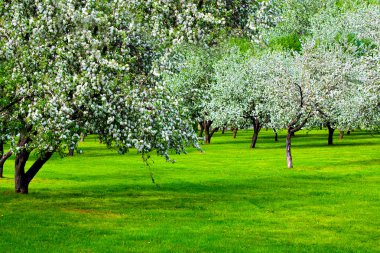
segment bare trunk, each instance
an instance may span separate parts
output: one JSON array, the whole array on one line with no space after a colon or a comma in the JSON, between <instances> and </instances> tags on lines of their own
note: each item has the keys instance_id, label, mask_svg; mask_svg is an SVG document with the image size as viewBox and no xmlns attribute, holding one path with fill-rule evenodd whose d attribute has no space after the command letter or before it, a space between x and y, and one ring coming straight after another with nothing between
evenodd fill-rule
<instances>
[{"instance_id":1,"label":"bare trunk","mask_svg":"<svg viewBox=\"0 0 380 253\"><path fill-rule=\"evenodd\" d=\"M199 122L200 128L199 137L203 137L204 129L205 129L204 124L204 122Z\"/></svg>"},{"instance_id":2,"label":"bare trunk","mask_svg":"<svg viewBox=\"0 0 380 253\"><path fill-rule=\"evenodd\" d=\"M8 151L8 152L2 155L0 161L0 178L4 177L3 176L3 172L4 166L5 161L12 155L12 151Z\"/></svg>"},{"instance_id":3,"label":"bare trunk","mask_svg":"<svg viewBox=\"0 0 380 253\"><path fill-rule=\"evenodd\" d=\"M226 128L227 130L227 126L223 126L222 130L222 134L225 134Z\"/></svg>"},{"instance_id":4,"label":"bare trunk","mask_svg":"<svg viewBox=\"0 0 380 253\"><path fill-rule=\"evenodd\" d=\"M0 141L0 157L3 157L4 149L3 145L4 145L3 141L1 139ZM2 163L1 164L2 158L0 161L0 178L4 177L3 176L3 166L5 161Z\"/></svg>"},{"instance_id":5,"label":"bare trunk","mask_svg":"<svg viewBox=\"0 0 380 253\"><path fill-rule=\"evenodd\" d=\"M275 142L278 142L278 134L276 130L277 129L273 129L273 130L275 134Z\"/></svg>"},{"instance_id":6,"label":"bare trunk","mask_svg":"<svg viewBox=\"0 0 380 253\"><path fill-rule=\"evenodd\" d=\"M203 126L204 124L204 134L205 132L204 140L204 144L209 144L211 143L211 139L213 135L217 130L218 132L218 128L213 128L213 129L211 128L212 122L213 121L204 121Z\"/></svg>"},{"instance_id":7,"label":"bare trunk","mask_svg":"<svg viewBox=\"0 0 380 253\"><path fill-rule=\"evenodd\" d=\"M347 132L347 135L350 135L351 131L349 129Z\"/></svg>"},{"instance_id":8,"label":"bare trunk","mask_svg":"<svg viewBox=\"0 0 380 253\"><path fill-rule=\"evenodd\" d=\"M85 138L87 135L84 133L82 133L80 137L80 142L84 142Z\"/></svg>"},{"instance_id":9,"label":"bare trunk","mask_svg":"<svg viewBox=\"0 0 380 253\"><path fill-rule=\"evenodd\" d=\"M344 131L338 131L340 132L339 139L342 140L344 136Z\"/></svg>"},{"instance_id":10,"label":"bare trunk","mask_svg":"<svg viewBox=\"0 0 380 253\"><path fill-rule=\"evenodd\" d=\"M36 160L26 173L25 170L25 164L29 158L30 152L24 148L30 139L21 135L17 146L22 148L20 152L16 154L15 163L15 192L17 193L28 194L28 187L30 183L35 176L39 171L44 164L49 160L53 153L54 152L46 152Z\"/></svg>"},{"instance_id":11,"label":"bare trunk","mask_svg":"<svg viewBox=\"0 0 380 253\"><path fill-rule=\"evenodd\" d=\"M328 145L333 145L333 136L335 129L331 127L330 123L327 123L328 133L329 131L328 136Z\"/></svg>"},{"instance_id":12,"label":"bare trunk","mask_svg":"<svg viewBox=\"0 0 380 253\"><path fill-rule=\"evenodd\" d=\"M15 179L14 177L15 183L15 192L18 193L22 193L27 194L28 192L28 186L29 184L26 179L25 172L25 165L29 157L30 153L26 150L24 148L28 141L28 138L26 137L21 136L18 143L18 147L22 148L20 152L16 154L15 163Z\"/></svg>"},{"instance_id":13,"label":"bare trunk","mask_svg":"<svg viewBox=\"0 0 380 253\"><path fill-rule=\"evenodd\" d=\"M204 138L204 144L210 144L211 140L210 130L210 126L211 124L209 125L207 121L204 121L203 123L203 127L204 129L203 130L205 135Z\"/></svg>"},{"instance_id":14,"label":"bare trunk","mask_svg":"<svg viewBox=\"0 0 380 253\"><path fill-rule=\"evenodd\" d=\"M291 141L292 135L291 131L288 130L287 136L286 139L286 151L287 165L289 169L294 167L293 166L291 151Z\"/></svg>"},{"instance_id":15,"label":"bare trunk","mask_svg":"<svg viewBox=\"0 0 380 253\"><path fill-rule=\"evenodd\" d=\"M257 141L258 135L261 129L261 125L258 119L255 119L253 122L254 134L253 132L252 141L250 147L251 148L255 148L256 143Z\"/></svg>"},{"instance_id":16,"label":"bare trunk","mask_svg":"<svg viewBox=\"0 0 380 253\"><path fill-rule=\"evenodd\" d=\"M74 148L73 147L69 147L68 157L69 156L74 156Z\"/></svg>"},{"instance_id":17,"label":"bare trunk","mask_svg":"<svg viewBox=\"0 0 380 253\"><path fill-rule=\"evenodd\" d=\"M233 128L233 139L236 139L237 134L238 130L237 126L236 128Z\"/></svg>"},{"instance_id":18,"label":"bare trunk","mask_svg":"<svg viewBox=\"0 0 380 253\"><path fill-rule=\"evenodd\" d=\"M99 144L102 144L103 142L104 130L102 129L100 129L98 135L98 140Z\"/></svg>"}]
</instances>

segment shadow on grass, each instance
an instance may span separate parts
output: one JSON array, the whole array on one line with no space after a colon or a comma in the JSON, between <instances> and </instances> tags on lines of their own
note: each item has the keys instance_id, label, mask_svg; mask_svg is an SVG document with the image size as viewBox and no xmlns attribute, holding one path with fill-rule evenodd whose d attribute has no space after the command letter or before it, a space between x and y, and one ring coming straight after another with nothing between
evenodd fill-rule
<instances>
[{"instance_id":1,"label":"shadow on grass","mask_svg":"<svg viewBox=\"0 0 380 253\"><path fill-rule=\"evenodd\" d=\"M353 175L349 177L339 176L332 177L312 175L295 175L289 184L289 178L265 178L246 180L242 180L238 182L222 181L209 181L197 183L185 182L164 183L159 186L151 184L120 184L109 186L97 184L89 186L64 188L52 190L47 188L35 190L31 189L31 193L26 198L35 203L42 209L44 205L51 206L53 202L57 207L68 208L79 208L89 210L123 210L127 208L172 210L177 209L204 209L211 205L216 205L226 203L238 203L242 201L248 202L258 208L269 206L279 203L296 202L295 206L304 204L299 199L318 201L318 199L333 194L335 186L340 186L346 182L358 180L360 175ZM15 194L6 194L1 197L10 201L14 200ZM328 201L337 201L334 197Z\"/></svg>"}]
</instances>

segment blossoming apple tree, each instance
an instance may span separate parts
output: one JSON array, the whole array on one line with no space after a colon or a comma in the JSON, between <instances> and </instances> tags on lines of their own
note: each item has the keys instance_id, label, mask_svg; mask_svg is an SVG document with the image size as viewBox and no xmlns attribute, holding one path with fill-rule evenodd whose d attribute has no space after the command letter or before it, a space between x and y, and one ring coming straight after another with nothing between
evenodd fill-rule
<instances>
[{"instance_id":1,"label":"blossoming apple tree","mask_svg":"<svg viewBox=\"0 0 380 253\"><path fill-rule=\"evenodd\" d=\"M255 57L250 57L249 52L244 54L235 47L226 52L224 57L215 64L215 81L212 85L211 91L212 93L212 99L210 103L213 109L211 111L214 119L220 125L227 123L233 125L241 127L245 127L246 125L253 126L254 131L250 147L254 148L260 131L263 126L266 126L269 121L269 116L266 104L266 97L264 92L265 88L265 81L268 76L263 76L263 72L261 72Z\"/></svg>"},{"instance_id":2,"label":"blossoming apple tree","mask_svg":"<svg viewBox=\"0 0 380 253\"><path fill-rule=\"evenodd\" d=\"M1 2L2 15L0 19L1 59L15 64L10 72L11 80L16 80L13 98L2 110L2 115L10 122L15 122L17 127L4 134L11 134L11 149L16 154L15 165L15 192L28 193L29 183L54 153L74 144L78 141L80 128L103 129L108 143L117 146L122 154L132 147L145 154L153 149L168 158L168 150L172 148L177 152L183 152L185 144L196 144L196 138L187 119L187 111L178 106L178 102L165 87L156 82L152 73L152 63L159 53L157 41L143 23L141 13L134 8L143 2L110 1L106 2L90 1L81 2L73 1L21 1ZM37 154L37 158L27 171L25 167L32 153ZM3 110L12 108L12 114L4 114Z\"/></svg>"}]
</instances>

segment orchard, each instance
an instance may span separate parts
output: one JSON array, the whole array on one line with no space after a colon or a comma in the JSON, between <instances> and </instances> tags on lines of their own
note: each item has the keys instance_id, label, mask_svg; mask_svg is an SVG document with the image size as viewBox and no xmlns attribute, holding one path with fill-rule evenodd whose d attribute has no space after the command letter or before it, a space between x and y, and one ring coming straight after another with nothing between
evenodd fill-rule
<instances>
[{"instance_id":1,"label":"orchard","mask_svg":"<svg viewBox=\"0 0 380 253\"><path fill-rule=\"evenodd\" d=\"M354 129L376 129L379 125L379 105L380 9L378 5L353 3L339 4L332 1L322 1L318 4L306 2L301 14L293 15L295 10L300 11L296 1L217 1L213 2L191 1L184 3L165 1L106 1L2 1L0 6L1 80L1 170L7 158L15 154L15 192L27 193L29 183L54 153L64 154L68 148L73 151L78 145L81 133L98 133L106 145L115 147L123 154L133 147L145 157L153 150L170 160L168 153L172 148L178 153L185 152L185 146L198 146L195 127L198 123L205 135L204 143L209 144L214 133L220 129L230 127L238 129L253 127L254 131L250 147L255 148L261 128L287 131L286 152L288 168L292 168L291 139L298 130L322 125L329 130L328 144L333 144L332 138L335 128L342 132ZM25 167L32 152L39 156L27 171ZM3 148L5 142L10 143L9 151Z\"/></svg>"}]
</instances>

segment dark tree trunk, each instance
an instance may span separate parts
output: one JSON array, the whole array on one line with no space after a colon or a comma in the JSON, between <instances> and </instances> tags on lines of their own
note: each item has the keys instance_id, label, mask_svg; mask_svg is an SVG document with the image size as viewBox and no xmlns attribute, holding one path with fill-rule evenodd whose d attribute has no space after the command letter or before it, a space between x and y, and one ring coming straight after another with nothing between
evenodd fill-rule
<instances>
[{"instance_id":1,"label":"dark tree trunk","mask_svg":"<svg viewBox=\"0 0 380 253\"><path fill-rule=\"evenodd\" d=\"M213 128L213 129L211 128L212 122L213 121L206 121L206 119L203 123L205 136L204 139L204 144L209 144L211 143L211 139L213 135L217 130L218 132L218 128Z\"/></svg>"},{"instance_id":2,"label":"dark tree trunk","mask_svg":"<svg viewBox=\"0 0 380 253\"><path fill-rule=\"evenodd\" d=\"M74 156L74 148L73 147L69 147L68 157L69 156Z\"/></svg>"},{"instance_id":3,"label":"dark tree trunk","mask_svg":"<svg viewBox=\"0 0 380 253\"><path fill-rule=\"evenodd\" d=\"M12 151L8 151L8 152L2 155L0 161L0 178L3 178L3 174L4 164L7 159L12 155Z\"/></svg>"},{"instance_id":4,"label":"dark tree trunk","mask_svg":"<svg viewBox=\"0 0 380 253\"><path fill-rule=\"evenodd\" d=\"M204 124L204 122L199 122L200 128L199 137L203 137L204 129L205 129Z\"/></svg>"},{"instance_id":5,"label":"dark tree trunk","mask_svg":"<svg viewBox=\"0 0 380 253\"><path fill-rule=\"evenodd\" d=\"M222 134L225 134L226 128L227 130L227 126L223 126L222 130Z\"/></svg>"},{"instance_id":6,"label":"dark tree trunk","mask_svg":"<svg viewBox=\"0 0 380 253\"><path fill-rule=\"evenodd\" d=\"M98 134L98 138L99 144L102 144L103 143L104 129L100 129Z\"/></svg>"},{"instance_id":7,"label":"dark tree trunk","mask_svg":"<svg viewBox=\"0 0 380 253\"><path fill-rule=\"evenodd\" d=\"M344 131L338 131L340 132L339 139L342 140L344 136Z\"/></svg>"},{"instance_id":8,"label":"dark tree trunk","mask_svg":"<svg viewBox=\"0 0 380 253\"><path fill-rule=\"evenodd\" d=\"M275 134L275 140L274 138L275 142L278 142L278 134L276 130L277 129L273 129L273 130Z\"/></svg>"},{"instance_id":9,"label":"dark tree trunk","mask_svg":"<svg viewBox=\"0 0 380 253\"><path fill-rule=\"evenodd\" d=\"M253 124L254 132L253 134L251 143L250 148L255 148L256 143L257 141L258 135L261 129L261 125L258 119L254 119L256 120L253 120Z\"/></svg>"},{"instance_id":10,"label":"dark tree trunk","mask_svg":"<svg viewBox=\"0 0 380 253\"><path fill-rule=\"evenodd\" d=\"M286 151L287 165L289 169L294 167L293 166L291 151L291 141L292 135L291 131L288 130L287 136L286 139Z\"/></svg>"},{"instance_id":11,"label":"dark tree trunk","mask_svg":"<svg viewBox=\"0 0 380 253\"><path fill-rule=\"evenodd\" d=\"M329 123L327 123L328 133L329 131L328 136L328 145L333 145L333 136L335 129L331 127L331 124Z\"/></svg>"},{"instance_id":12,"label":"dark tree trunk","mask_svg":"<svg viewBox=\"0 0 380 253\"><path fill-rule=\"evenodd\" d=\"M23 149L22 148L20 152L16 154L15 163L15 192L18 193L28 193L28 185L25 174L25 165L28 159L30 154L27 150ZM28 142L28 138L26 137L21 136L18 143L18 147L19 147L23 148Z\"/></svg>"},{"instance_id":13,"label":"dark tree trunk","mask_svg":"<svg viewBox=\"0 0 380 253\"><path fill-rule=\"evenodd\" d=\"M44 164L49 160L53 153L54 152L46 152L36 160L26 173L25 170L25 164L29 158L30 152L25 149L21 149L21 151L16 154L15 163L15 192L17 193L28 194L28 188L29 184ZM25 147L29 140L27 137L21 136L18 143L18 147Z\"/></svg>"},{"instance_id":14,"label":"dark tree trunk","mask_svg":"<svg viewBox=\"0 0 380 253\"><path fill-rule=\"evenodd\" d=\"M4 144L2 140L0 140L0 157L2 157L4 152L4 148L3 146ZM4 163L1 164L1 160L0 162L0 178L4 177L3 176L3 167Z\"/></svg>"},{"instance_id":15,"label":"dark tree trunk","mask_svg":"<svg viewBox=\"0 0 380 253\"><path fill-rule=\"evenodd\" d=\"M351 131L349 129L347 132L347 135L350 135Z\"/></svg>"},{"instance_id":16,"label":"dark tree trunk","mask_svg":"<svg viewBox=\"0 0 380 253\"><path fill-rule=\"evenodd\" d=\"M236 128L233 128L233 139L236 139L237 134L238 130L237 126Z\"/></svg>"}]
</instances>

